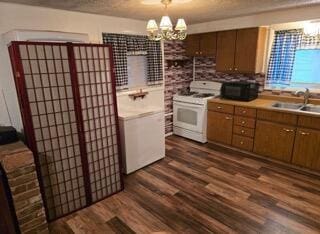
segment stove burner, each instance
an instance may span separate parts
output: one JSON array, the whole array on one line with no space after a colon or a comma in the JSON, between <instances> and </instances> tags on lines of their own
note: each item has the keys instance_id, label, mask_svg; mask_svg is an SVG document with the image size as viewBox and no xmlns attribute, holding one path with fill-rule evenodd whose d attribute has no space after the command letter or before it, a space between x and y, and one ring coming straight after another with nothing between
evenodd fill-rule
<instances>
[{"instance_id":1,"label":"stove burner","mask_svg":"<svg viewBox=\"0 0 320 234\"><path fill-rule=\"evenodd\" d=\"M181 91L179 94L179 95L184 96L191 96L199 94L196 92L185 91Z\"/></svg>"},{"instance_id":2,"label":"stove burner","mask_svg":"<svg viewBox=\"0 0 320 234\"><path fill-rule=\"evenodd\" d=\"M199 93L201 94L197 94L193 95L193 97L198 98L204 98L214 96L214 94L210 93Z\"/></svg>"}]
</instances>

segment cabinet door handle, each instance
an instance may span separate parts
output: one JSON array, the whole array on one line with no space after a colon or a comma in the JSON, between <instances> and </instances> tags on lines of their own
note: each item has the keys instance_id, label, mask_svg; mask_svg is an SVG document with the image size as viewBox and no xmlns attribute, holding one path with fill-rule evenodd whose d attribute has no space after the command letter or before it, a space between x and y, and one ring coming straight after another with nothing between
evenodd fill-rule
<instances>
[{"instance_id":1,"label":"cabinet door handle","mask_svg":"<svg viewBox=\"0 0 320 234\"><path fill-rule=\"evenodd\" d=\"M310 133L306 132L304 132L300 131L299 133L304 136L310 135Z\"/></svg>"},{"instance_id":2,"label":"cabinet door handle","mask_svg":"<svg viewBox=\"0 0 320 234\"><path fill-rule=\"evenodd\" d=\"M284 131L287 132L294 132L294 130L290 129L283 128Z\"/></svg>"},{"instance_id":3,"label":"cabinet door handle","mask_svg":"<svg viewBox=\"0 0 320 234\"><path fill-rule=\"evenodd\" d=\"M244 114L246 114L246 111L244 110L241 112Z\"/></svg>"},{"instance_id":4,"label":"cabinet door handle","mask_svg":"<svg viewBox=\"0 0 320 234\"><path fill-rule=\"evenodd\" d=\"M200 55L202 55L202 52L200 52Z\"/></svg>"},{"instance_id":5,"label":"cabinet door handle","mask_svg":"<svg viewBox=\"0 0 320 234\"><path fill-rule=\"evenodd\" d=\"M244 134L246 132L243 130L241 130L241 133Z\"/></svg>"},{"instance_id":6,"label":"cabinet door handle","mask_svg":"<svg viewBox=\"0 0 320 234\"><path fill-rule=\"evenodd\" d=\"M233 69L236 71L239 69L237 68Z\"/></svg>"},{"instance_id":7,"label":"cabinet door handle","mask_svg":"<svg viewBox=\"0 0 320 234\"><path fill-rule=\"evenodd\" d=\"M222 107L221 106L217 106L217 109L222 109Z\"/></svg>"},{"instance_id":8,"label":"cabinet door handle","mask_svg":"<svg viewBox=\"0 0 320 234\"><path fill-rule=\"evenodd\" d=\"M241 124L245 124L247 122L243 121L242 120Z\"/></svg>"},{"instance_id":9,"label":"cabinet door handle","mask_svg":"<svg viewBox=\"0 0 320 234\"><path fill-rule=\"evenodd\" d=\"M197 51L194 53L197 55L200 53Z\"/></svg>"},{"instance_id":10,"label":"cabinet door handle","mask_svg":"<svg viewBox=\"0 0 320 234\"><path fill-rule=\"evenodd\" d=\"M230 72L232 69L233 68L229 68Z\"/></svg>"},{"instance_id":11,"label":"cabinet door handle","mask_svg":"<svg viewBox=\"0 0 320 234\"><path fill-rule=\"evenodd\" d=\"M233 117L228 117L228 116L224 118L227 120L231 120L232 118Z\"/></svg>"},{"instance_id":12,"label":"cabinet door handle","mask_svg":"<svg viewBox=\"0 0 320 234\"><path fill-rule=\"evenodd\" d=\"M242 141L240 141L240 144L243 145L245 143Z\"/></svg>"}]
</instances>

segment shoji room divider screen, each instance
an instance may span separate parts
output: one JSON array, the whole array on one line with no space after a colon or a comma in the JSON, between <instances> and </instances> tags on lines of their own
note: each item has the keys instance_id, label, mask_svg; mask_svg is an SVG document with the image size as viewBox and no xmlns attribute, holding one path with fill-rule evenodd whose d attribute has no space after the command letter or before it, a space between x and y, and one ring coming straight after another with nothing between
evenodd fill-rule
<instances>
[{"instance_id":1,"label":"shoji room divider screen","mask_svg":"<svg viewBox=\"0 0 320 234\"><path fill-rule=\"evenodd\" d=\"M34 153L40 185L46 209L48 220L53 220L96 202L123 189L121 170L117 108L111 48L107 45L36 42L12 42L9 49L21 111L27 143Z\"/></svg>"}]
</instances>

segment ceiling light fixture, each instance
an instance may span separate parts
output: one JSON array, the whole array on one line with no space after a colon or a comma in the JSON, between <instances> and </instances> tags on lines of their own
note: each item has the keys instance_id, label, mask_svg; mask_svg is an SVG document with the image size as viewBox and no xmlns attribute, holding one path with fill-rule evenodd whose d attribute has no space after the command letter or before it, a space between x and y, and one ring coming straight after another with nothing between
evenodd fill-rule
<instances>
[{"instance_id":1,"label":"ceiling light fixture","mask_svg":"<svg viewBox=\"0 0 320 234\"><path fill-rule=\"evenodd\" d=\"M142 4L147 5L157 5L159 4L159 0L142 0ZM180 4L182 4L187 3L193 1L191 0L174 0L173 5Z\"/></svg>"},{"instance_id":2,"label":"ceiling light fixture","mask_svg":"<svg viewBox=\"0 0 320 234\"><path fill-rule=\"evenodd\" d=\"M162 17L159 27L154 19L149 20L147 26L148 38L151 40L157 41L162 40L183 40L186 38L187 34L187 26L184 19L180 18L181 19L178 19L177 23L174 29L170 18L167 13L166 15ZM173 1L171 0L161 0L161 3L165 5L166 14L168 5Z\"/></svg>"}]
</instances>

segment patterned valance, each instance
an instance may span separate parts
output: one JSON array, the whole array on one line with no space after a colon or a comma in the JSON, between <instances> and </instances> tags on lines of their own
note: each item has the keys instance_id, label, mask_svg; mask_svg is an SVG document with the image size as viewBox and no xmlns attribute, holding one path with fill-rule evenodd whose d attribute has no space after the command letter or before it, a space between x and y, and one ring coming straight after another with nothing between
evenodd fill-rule
<instances>
[{"instance_id":1,"label":"patterned valance","mask_svg":"<svg viewBox=\"0 0 320 234\"><path fill-rule=\"evenodd\" d=\"M301 44L299 48L300 49L320 49L320 39L319 35L315 36L313 36L303 35Z\"/></svg>"},{"instance_id":2,"label":"patterned valance","mask_svg":"<svg viewBox=\"0 0 320 234\"><path fill-rule=\"evenodd\" d=\"M117 89L123 89L127 88L128 84L128 80L127 61L127 44L126 37L125 35L117 34L103 34L103 43L106 44L112 44L114 63L115 69L116 85Z\"/></svg>"},{"instance_id":3,"label":"patterned valance","mask_svg":"<svg viewBox=\"0 0 320 234\"><path fill-rule=\"evenodd\" d=\"M147 81L148 85L152 85L161 84L163 80L162 63L162 59L161 42L150 41L146 36L133 35L117 34L103 33L103 43L112 45L113 49L114 62L116 74L116 83L117 89L124 89L128 87L127 56L134 55L146 55L148 64L148 72Z\"/></svg>"},{"instance_id":4,"label":"patterned valance","mask_svg":"<svg viewBox=\"0 0 320 234\"><path fill-rule=\"evenodd\" d=\"M145 36L138 36L126 35L127 47L127 55L147 55L147 37Z\"/></svg>"},{"instance_id":5,"label":"patterned valance","mask_svg":"<svg viewBox=\"0 0 320 234\"><path fill-rule=\"evenodd\" d=\"M163 82L163 76L162 57L161 46L160 42L151 41L147 39L147 48L148 56L147 54L148 64L148 85L156 85Z\"/></svg>"}]
</instances>

